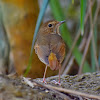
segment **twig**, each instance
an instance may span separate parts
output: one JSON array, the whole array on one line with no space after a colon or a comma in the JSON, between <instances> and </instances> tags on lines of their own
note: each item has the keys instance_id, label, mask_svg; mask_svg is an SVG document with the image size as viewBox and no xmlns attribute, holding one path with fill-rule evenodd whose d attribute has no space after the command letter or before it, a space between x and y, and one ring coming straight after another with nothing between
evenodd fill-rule
<instances>
[{"instance_id":1,"label":"twig","mask_svg":"<svg viewBox=\"0 0 100 100\"><path fill-rule=\"evenodd\" d=\"M28 79L30 78L21 77L24 83L28 85L32 88L34 87L34 84Z\"/></svg>"},{"instance_id":2,"label":"twig","mask_svg":"<svg viewBox=\"0 0 100 100\"><path fill-rule=\"evenodd\" d=\"M92 42L94 55L96 66L96 67L99 72L99 64L97 58L96 48L94 40L94 37L92 37Z\"/></svg>"},{"instance_id":3,"label":"twig","mask_svg":"<svg viewBox=\"0 0 100 100\"><path fill-rule=\"evenodd\" d=\"M73 64L75 58L76 57L72 56L64 72L63 71L63 75L69 74L67 73L69 72L71 67ZM84 37L79 47L79 49L81 52L83 48L86 43L86 37Z\"/></svg>"},{"instance_id":4,"label":"twig","mask_svg":"<svg viewBox=\"0 0 100 100\"><path fill-rule=\"evenodd\" d=\"M66 64L68 63L69 59L71 57L71 59L70 62L73 62L74 59L74 57L71 57L72 52L76 44L78 39L79 39L81 33L81 30L79 28L77 35L75 38L74 42L73 43L72 47L71 47L70 51L68 52L68 55L66 56L65 60L64 60L63 65L62 65L61 74L65 74L65 73L68 73L71 68L71 66L69 66L69 65L66 67ZM88 19L89 16L89 7L85 17L85 22L84 22L84 26L86 23ZM94 4L94 2L92 2L92 6ZM72 65L73 63L69 64ZM66 70L65 67L66 67ZM64 69L65 69L65 72ZM67 68L67 67L69 67Z\"/></svg>"},{"instance_id":5,"label":"twig","mask_svg":"<svg viewBox=\"0 0 100 100\"><path fill-rule=\"evenodd\" d=\"M47 87L51 89L53 89L57 91L59 91L65 93L69 93L80 96L85 97L87 97L93 99L99 99L100 100L100 96L90 94L81 92L79 91L69 89L65 89L60 87L56 87L49 85L44 85Z\"/></svg>"},{"instance_id":6,"label":"twig","mask_svg":"<svg viewBox=\"0 0 100 100\"><path fill-rule=\"evenodd\" d=\"M64 94L59 91L55 90L52 88L50 88L46 85L42 85L42 84L37 82L33 80L31 81L42 87L50 90L54 92L60 96L64 98L64 100L69 100L69 97L68 96Z\"/></svg>"},{"instance_id":7,"label":"twig","mask_svg":"<svg viewBox=\"0 0 100 100\"><path fill-rule=\"evenodd\" d=\"M41 84L42 83L35 82L37 81L32 80L32 83L29 79L31 78L20 77L22 78L22 82L26 84L32 88L33 88L37 85L50 90L54 92L60 96L64 98L64 100L69 100L69 97L66 95L58 91L53 89Z\"/></svg>"},{"instance_id":8,"label":"twig","mask_svg":"<svg viewBox=\"0 0 100 100\"><path fill-rule=\"evenodd\" d=\"M93 50L95 59L96 65L97 70L99 70L99 64L97 59L97 55L96 48L94 40L94 36L93 35L92 40ZM97 19L100 7L100 0L98 0L97 3L97 7L94 19L93 28L93 30L96 23Z\"/></svg>"},{"instance_id":9,"label":"twig","mask_svg":"<svg viewBox=\"0 0 100 100\"><path fill-rule=\"evenodd\" d=\"M66 68L63 73L63 75L69 74L67 73L70 71L71 67L73 64L74 58L76 57L72 56Z\"/></svg>"},{"instance_id":10,"label":"twig","mask_svg":"<svg viewBox=\"0 0 100 100\"><path fill-rule=\"evenodd\" d=\"M80 34L80 30L78 30L78 33L76 37L70 50L68 53L68 55L66 57L64 62L62 66L61 73L62 74L66 66L66 64L67 64L70 57L74 48L76 44L78 39L79 39Z\"/></svg>"},{"instance_id":11,"label":"twig","mask_svg":"<svg viewBox=\"0 0 100 100\"><path fill-rule=\"evenodd\" d=\"M87 41L87 44L84 51L83 56L80 67L78 74L81 74L82 72L83 67L85 60L88 50L90 44L91 38L92 40L93 30L90 29L90 32L89 37ZM91 27L93 27L92 19L92 15L91 8L92 10L91 0L89 0L89 5L90 13L90 17Z\"/></svg>"},{"instance_id":12,"label":"twig","mask_svg":"<svg viewBox=\"0 0 100 100\"><path fill-rule=\"evenodd\" d=\"M84 51L83 56L83 58L81 62L80 68L78 74L81 74L82 72L82 70L85 60L88 50L90 43L91 40L93 36L93 29L94 25L93 27L92 16L92 11L91 13L92 5L91 0L89 0L89 4L90 12L90 25L91 25L89 37L87 43L87 44ZM95 22L97 18L97 17L99 10L97 10L98 12L96 12L94 19Z\"/></svg>"},{"instance_id":13,"label":"twig","mask_svg":"<svg viewBox=\"0 0 100 100\"><path fill-rule=\"evenodd\" d=\"M97 17L99 12L100 6L100 0L97 0L97 7L94 19L94 23L93 21L94 25L95 25L97 21Z\"/></svg>"}]
</instances>

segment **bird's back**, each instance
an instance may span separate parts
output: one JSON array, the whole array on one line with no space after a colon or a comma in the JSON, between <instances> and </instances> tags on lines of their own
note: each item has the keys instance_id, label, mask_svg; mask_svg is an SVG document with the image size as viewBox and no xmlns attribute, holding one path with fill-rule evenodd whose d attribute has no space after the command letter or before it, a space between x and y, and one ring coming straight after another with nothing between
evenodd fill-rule
<instances>
[{"instance_id":1,"label":"bird's back","mask_svg":"<svg viewBox=\"0 0 100 100\"><path fill-rule=\"evenodd\" d=\"M38 39L36 40L35 49L36 52L40 60L47 65L49 65L49 63L48 58L51 52L55 54L57 58L57 60L61 63L64 58L65 52L65 44L61 36L57 34L48 34L40 37L40 35L38 35Z\"/></svg>"}]
</instances>

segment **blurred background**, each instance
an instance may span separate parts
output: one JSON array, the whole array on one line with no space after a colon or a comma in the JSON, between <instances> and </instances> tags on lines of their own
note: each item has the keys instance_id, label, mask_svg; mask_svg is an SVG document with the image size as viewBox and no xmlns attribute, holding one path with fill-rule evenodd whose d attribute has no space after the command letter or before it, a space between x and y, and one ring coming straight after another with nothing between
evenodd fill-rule
<instances>
[{"instance_id":1,"label":"blurred background","mask_svg":"<svg viewBox=\"0 0 100 100\"><path fill-rule=\"evenodd\" d=\"M99 71L100 69L100 28L99 30L100 24L100 0L48 0L48 2L46 5L45 2L47 0L0 0L0 73L5 74L9 74L17 72L19 76L20 75L23 75L27 69L27 66L29 62L30 53L32 44L32 41L35 29L36 23L41 24L36 21L43 16L43 19L39 22L43 23L47 21L52 19L60 21L65 20L66 20L66 24L62 25L60 29L61 33L62 36L66 44L66 55L64 60L62 64L61 74L63 75L67 74L72 75L80 74L88 72L92 72ZM43 77L45 66L38 58L33 49L33 55L31 67L28 74L27 73L27 77L37 78L39 77ZM49 68L48 68L46 77L56 75L58 74L58 71L53 71ZM41 15L40 12L41 12L44 5L48 7L43 10L45 14Z\"/></svg>"}]
</instances>

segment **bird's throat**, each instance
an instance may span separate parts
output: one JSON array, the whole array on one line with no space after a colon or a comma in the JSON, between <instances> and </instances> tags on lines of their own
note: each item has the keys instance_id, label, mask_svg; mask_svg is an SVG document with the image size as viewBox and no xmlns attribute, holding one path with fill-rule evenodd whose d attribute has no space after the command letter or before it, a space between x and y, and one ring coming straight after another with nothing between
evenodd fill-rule
<instances>
[{"instance_id":1,"label":"bird's throat","mask_svg":"<svg viewBox=\"0 0 100 100\"><path fill-rule=\"evenodd\" d=\"M55 30L56 32L56 34L60 35L60 32L59 27L61 26L57 26Z\"/></svg>"}]
</instances>

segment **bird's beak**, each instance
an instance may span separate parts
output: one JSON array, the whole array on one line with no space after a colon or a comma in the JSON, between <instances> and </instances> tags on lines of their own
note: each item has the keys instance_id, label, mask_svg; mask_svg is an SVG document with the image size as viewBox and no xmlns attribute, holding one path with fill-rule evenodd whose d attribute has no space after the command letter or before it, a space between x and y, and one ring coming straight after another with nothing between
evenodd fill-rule
<instances>
[{"instance_id":1,"label":"bird's beak","mask_svg":"<svg viewBox=\"0 0 100 100\"><path fill-rule=\"evenodd\" d=\"M59 26L64 23L65 23L66 20L62 21L61 20L58 24Z\"/></svg>"},{"instance_id":2,"label":"bird's beak","mask_svg":"<svg viewBox=\"0 0 100 100\"><path fill-rule=\"evenodd\" d=\"M55 29L56 33L60 35L59 28L61 24L65 23L66 20L58 22L58 24L57 24Z\"/></svg>"}]
</instances>

